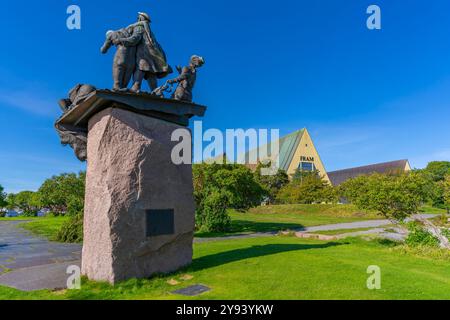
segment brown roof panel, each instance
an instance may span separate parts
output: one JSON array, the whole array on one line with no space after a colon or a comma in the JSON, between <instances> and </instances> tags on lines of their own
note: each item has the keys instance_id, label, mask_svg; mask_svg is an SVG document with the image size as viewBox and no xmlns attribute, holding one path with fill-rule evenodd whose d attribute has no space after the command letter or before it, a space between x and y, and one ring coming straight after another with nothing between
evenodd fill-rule
<instances>
[{"instance_id":1,"label":"brown roof panel","mask_svg":"<svg viewBox=\"0 0 450 320\"><path fill-rule=\"evenodd\" d=\"M398 160L389 162L374 164L366 166L351 168L330 172L327 172L332 185L337 186L349 179L354 178L358 176L365 175L369 175L375 173L392 173L405 170L408 160Z\"/></svg>"}]
</instances>

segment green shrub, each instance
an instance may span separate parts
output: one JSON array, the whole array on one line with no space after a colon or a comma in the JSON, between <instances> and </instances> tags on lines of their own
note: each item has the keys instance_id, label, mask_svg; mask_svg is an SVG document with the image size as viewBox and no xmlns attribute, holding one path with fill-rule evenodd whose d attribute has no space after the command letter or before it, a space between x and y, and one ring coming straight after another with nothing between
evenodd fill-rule
<instances>
[{"instance_id":1,"label":"green shrub","mask_svg":"<svg viewBox=\"0 0 450 320\"><path fill-rule=\"evenodd\" d=\"M193 174L194 194L197 206L202 206L202 203L213 191L218 190L227 194L228 207L245 211L260 204L267 192L256 180L254 175L251 170L242 165L236 164L209 164L203 163L193 165Z\"/></svg>"},{"instance_id":2,"label":"green shrub","mask_svg":"<svg viewBox=\"0 0 450 320\"><path fill-rule=\"evenodd\" d=\"M29 210L25 210L27 211L22 211L24 212L20 215L23 217L36 217L37 215L37 211Z\"/></svg>"},{"instance_id":3,"label":"green shrub","mask_svg":"<svg viewBox=\"0 0 450 320\"><path fill-rule=\"evenodd\" d=\"M74 216L84 211L84 198L74 197L72 197L68 199L67 210L66 214L70 216Z\"/></svg>"},{"instance_id":4,"label":"green shrub","mask_svg":"<svg viewBox=\"0 0 450 320\"><path fill-rule=\"evenodd\" d=\"M73 243L77 243L82 242L83 238L83 214L78 214L70 218L70 220L64 223L59 231L56 236L56 240L62 242Z\"/></svg>"},{"instance_id":5,"label":"green shrub","mask_svg":"<svg viewBox=\"0 0 450 320\"><path fill-rule=\"evenodd\" d=\"M226 211L228 203L227 197L225 193L218 191L213 191L203 202L201 207L197 209L196 214L196 221L198 229L203 232L225 232L229 230L231 224L231 220Z\"/></svg>"},{"instance_id":6,"label":"green shrub","mask_svg":"<svg viewBox=\"0 0 450 320\"><path fill-rule=\"evenodd\" d=\"M289 177L284 170L280 169L273 175L263 175L261 170L271 168L271 162L263 164L264 163L259 163L254 173L255 179L265 190L266 203L270 204L274 203L277 195L281 188L289 184Z\"/></svg>"},{"instance_id":7,"label":"green shrub","mask_svg":"<svg viewBox=\"0 0 450 320\"><path fill-rule=\"evenodd\" d=\"M293 177L293 181L281 188L277 195L277 202L283 204L302 204L325 203L336 203L338 200L336 189L333 187L321 177L318 171L310 172L304 172L297 170Z\"/></svg>"},{"instance_id":8,"label":"green shrub","mask_svg":"<svg viewBox=\"0 0 450 320\"><path fill-rule=\"evenodd\" d=\"M395 253L399 253L405 255L413 255L421 257L435 260L439 260L450 261L450 251L446 249L440 248L421 245L415 246L414 247L406 245L401 245L391 248L390 250Z\"/></svg>"},{"instance_id":9,"label":"green shrub","mask_svg":"<svg viewBox=\"0 0 450 320\"><path fill-rule=\"evenodd\" d=\"M406 173L397 173L381 174L377 173L367 176L360 176L348 180L340 185L341 196L345 198L360 209L377 211L386 218L392 220L402 221L412 214L419 212L420 206L424 203L428 196L428 181L424 178L422 174L415 172L410 172Z\"/></svg>"},{"instance_id":10,"label":"green shrub","mask_svg":"<svg viewBox=\"0 0 450 320\"><path fill-rule=\"evenodd\" d=\"M450 229L444 228L445 229L441 229L441 231L442 235L446 237L446 238L450 240Z\"/></svg>"},{"instance_id":11,"label":"green shrub","mask_svg":"<svg viewBox=\"0 0 450 320\"><path fill-rule=\"evenodd\" d=\"M435 237L429 232L421 225L416 222L411 222L406 225L409 231L408 236L406 240L406 244L413 247L422 246L428 246L437 247L439 244L439 240Z\"/></svg>"}]
</instances>

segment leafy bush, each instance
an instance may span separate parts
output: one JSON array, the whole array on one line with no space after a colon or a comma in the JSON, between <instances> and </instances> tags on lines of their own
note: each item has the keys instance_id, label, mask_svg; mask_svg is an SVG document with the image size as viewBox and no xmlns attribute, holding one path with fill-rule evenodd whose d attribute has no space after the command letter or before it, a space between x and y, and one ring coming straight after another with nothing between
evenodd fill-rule
<instances>
[{"instance_id":1,"label":"leafy bush","mask_svg":"<svg viewBox=\"0 0 450 320\"><path fill-rule=\"evenodd\" d=\"M426 168L421 171L423 171L429 174L434 181L443 181L445 177L445 176L450 174L450 162L446 161L435 161L428 163L428 164Z\"/></svg>"},{"instance_id":2,"label":"leafy bush","mask_svg":"<svg viewBox=\"0 0 450 320\"><path fill-rule=\"evenodd\" d=\"M32 211L22 211L24 212L20 215L23 217L36 217L37 215L37 211L30 210Z\"/></svg>"},{"instance_id":3,"label":"leafy bush","mask_svg":"<svg viewBox=\"0 0 450 320\"><path fill-rule=\"evenodd\" d=\"M39 209L40 204L38 195L34 192L30 191L23 191L16 194L9 194L7 198L8 208L13 209L17 208L23 211L22 215L26 217L31 217L36 216Z\"/></svg>"},{"instance_id":4,"label":"leafy bush","mask_svg":"<svg viewBox=\"0 0 450 320\"><path fill-rule=\"evenodd\" d=\"M226 194L217 190L215 190L205 199L200 210L196 210L196 217L197 227L200 231L205 232L225 232L229 230L231 224L231 220L227 213L227 206L228 200Z\"/></svg>"},{"instance_id":5,"label":"leafy bush","mask_svg":"<svg viewBox=\"0 0 450 320\"><path fill-rule=\"evenodd\" d=\"M289 178L287 174L284 170L280 169L273 175L262 175L262 169L271 168L271 162L265 164L259 163L254 174L255 174L255 178L258 183L265 189L267 198L269 204L272 204L275 200L278 193L281 189L289 183Z\"/></svg>"},{"instance_id":6,"label":"leafy bush","mask_svg":"<svg viewBox=\"0 0 450 320\"><path fill-rule=\"evenodd\" d=\"M336 203L338 199L336 191L330 184L321 177L317 171L313 172L301 172L297 171L292 182L282 188L277 195L277 201L286 204L301 204L326 203Z\"/></svg>"},{"instance_id":7,"label":"leafy bush","mask_svg":"<svg viewBox=\"0 0 450 320\"><path fill-rule=\"evenodd\" d=\"M439 260L450 261L450 251L446 249L421 245L415 246L401 245L390 249L392 252L407 255L413 255L421 257L429 258L435 260Z\"/></svg>"},{"instance_id":8,"label":"leafy bush","mask_svg":"<svg viewBox=\"0 0 450 320\"><path fill-rule=\"evenodd\" d=\"M446 237L448 239L450 239L450 229L444 228L445 229L441 229L441 231L442 235Z\"/></svg>"},{"instance_id":9,"label":"leafy bush","mask_svg":"<svg viewBox=\"0 0 450 320\"><path fill-rule=\"evenodd\" d=\"M226 195L228 200L228 207L240 210L247 210L252 207L259 205L266 193L262 186L256 181L253 173L246 166L235 164L205 164L197 164L193 166L194 193L197 205L201 205L201 203L209 194L215 190L223 191Z\"/></svg>"},{"instance_id":10,"label":"leafy bush","mask_svg":"<svg viewBox=\"0 0 450 320\"><path fill-rule=\"evenodd\" d=\"M445 179L442 183L443 189L443 196L445 208L449 211L450 205L450 174L446 175Z\"/></svg>"},{"instance_id":11,"label":"leafy bush","mask_svg":"<svg viewBox=\"0 0 450 320\"><path fill-rule=\"evenodd\" d=\"M70 220L64 223L59 231L56 236L56 240L62 242L73 243L77 243L82 242L83 238L83 214L78 214L70 218Z\"/></svg>"},{"instance_id":12,"label":"leafy bush","mask_svg":"<svg viewBox=\"0 0 450 320\"><path fill-rule=\"evenodd\" d=\"M68 198L67 209L66 215L74 216L81 213L82 214L84 210L84 199L75 196L73 197Z\"/></svg>"},{"instance_id":13,"label":"leafy bush","mask_svg":"<svg viewBox=\"0 0 450 320\"><path fill-rule=\"evenodd\" d=\"M418 212L419 208L428 197L428 182L422 175L415 172L410 173L396 174L374 174L367 176L360 176L349 180L343 183L340 187L341 196L345 198L358 207L359 209L372 210L379 212L388 219L402 221L410 215Z\"/></svg>"},{"instance_id":14,"label":"leafy bush","mask_svg":"<svg viewBox=\"0 0 450 320\"><path fill-rule=\"evenodd\" d=\"M430 233L421 225L414 221L407 224L407 229L408 227L409 232L408 236L405 242L408 245L413 247L422 246L426 246L437 247L439 244L439 240Z\"/></svg>"},{"instance_id":15,"label":"leafy bush","mask_svg":"<svg viewBox=\"0 0 450 320\"><path fill-rule=\"evenodd\" d=\"M254 175L249 169L242 165L232 164L210 164L202 163L193 166L193 173L194 195L197 207L196 214L196 226L198 230L209 232L217 231L222 232L227 231L230 225L230 219L227 214L226 208L233 208L239 210L247 210L252 207L259 205L266 193L264 189L256 180Z\"/></svg>"},{"instance_id":16,"label":"leafy bush","mask_svg":"<svg viewBox=\"0 0 450 320\"><path fill-rule=\"evenodd\" d=\"M4 191L3 185L2 187L0 184L0 208L2 208L7 205L6 196L7 196L5 192Z\"/></svg>"}]
</instances>

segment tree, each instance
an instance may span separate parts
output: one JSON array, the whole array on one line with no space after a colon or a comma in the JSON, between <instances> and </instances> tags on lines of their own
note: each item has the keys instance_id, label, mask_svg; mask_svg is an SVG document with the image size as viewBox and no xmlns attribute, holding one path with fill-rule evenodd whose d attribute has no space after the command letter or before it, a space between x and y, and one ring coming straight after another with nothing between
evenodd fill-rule
<instances>
[{"instance_id":1,"label":"tree","mask_svg":"<svg viewBox=\"0 0 450 320\"><path fill-rule=\"evenodd\" d=\"M293 176L292 182L282 188L277 195L277 200L282 203L303 204L323 203L337 202L337 194L334 188L326 181L320 175L318 171L308 172L298 170Z\"/></svg>"},{"instance_id":2,"label":"tree","mask_svg":"<svg viewBox=\"0 0 450 320\"><path fill-rule=\"evenodd\" d=\"M203 163L193 165L193 175L194 195L196 203L196 226L198 230L219 231L225 231L230 225L226 209L231 208L242 210L246 210L261 203L262 200L266 193L263 187L257 182L253 173L246 166L235 164L209 164Z\"/></svg>"},{"instance_id":3,"label":"tree","mask_svg":"<svg viewBox=\"0 0 450 320\"><path fill-rule=\"evenodd\" d=\"M349 180L343 184L341 190L346 198L356 205L359 209L373 210L379 212L381 215L395 223L403 222L408 217L419 212L419 207L429 198L429 181L419 172L410 172L396 175L378 174L373 174L369 176L362 176ZM414 219L418 221L432 236L439 240L440 246L445 248L450 249L450 242L437 226L435 226L430 220L415 216ZM402 225L398 225L403 229Z\"/></svg>"},{"instance_id":4,"label":"tree","mask_svg":"<svg viewBox=\"0 0 450 320\"><path fill-rule=\"evenodd\" d=\"M426 199L428 195L427 188L427 181L418 173L413 172L397 175L378 174L378 173L367 176L360 176L349 180L343 183L340 189L344 197L361 209L374 210L378 212L386 218L397 221L402 221L407 217L418 212L419 208Z\"/></svg>"},{"instance_id":5,"label":"tree","mask_svg":"<svg viewBox=\"0 0 450 320\"><path fill-rule=\"evenodd\" d=\"M426 172L430 175L435 182L444 180L446 175L450 174L450 162L446 161L433 161L435 162L430 162L424 170Z\"/></svg>"},{"instance_id":6,"label":"tree","mask_svg":"<svg viewBox=\"0 0 450 320\"><path fill-rule=\"evenodd\" d=\"M0 184L0 208L2 208L8 205L7 204L6 198L7 196L5 192L4 193L4 189Z\"/></svg>"},{"instance_id":7,"label":"tree","mask_svg":"<svg viewBox=\"0 0 450 320\"><path fill-rule=\"evenodd\" d=\"M15 207L15 197L16 195L12 193L8 193L6 197L7 207L9 210L13 210Z\"/></svg>"},{"instance_id":8,"label":"tree","mask_svg":"<svg viewBox=\"0 0 450 320\"><path fill-rule=\"evenodd\" d=\"M40 208L36 205L38 204L35 193L31 191L22 191L17 194L8 196L8 204L10 208L15 208L19 209L23 211L23 215L28 216L35 216Z\"/></svg>"},{"instance_id":9,"label":"tree","mask_svg":"<svg viewBox=\"0 0 450 320\"><path fill-rule=\"evenodd\" d=\"M246 210L252 207L260 204L265 194L265 190L256 180L250 169L242 165L234 164L198 164L193 166L193 172L194 194L198 206L213 190L221 190L227 197L228 203L228 207L240 210Z\"/></svg>"},{"instance_id":10,"label":"tree","mask_svg":"<svg viewBox=\"0 0 450 320\"><path fill-rule=\"evenodd\" d=\"M445 178L444 183L443 181L444 197L444 202L447 208L447 212L449 212L450 210L450 174L448 174Z\"/></svg>"},{"instance_id":11,"label":"tree","mask_svg":"<svg viewBox=\"0 0 450 320\"><path fill-rule=\"evenodd\" d=\"M85 172L80 172L78 175L73 173L68 174L66 173L58 176L54 176L43 183L38 192L42 206L49 208L55 214L60 215L68 213L69 214L74 215L82 212L84 204L85 184Z\"/></svg>"},{"instance_id":12,"label":"tree","mask_svg":"<svg viewBox=\"0 0 450 320\"><path fill-rule=\"evenodd\" d=\"M429 197L428 201L432 206L436 207L445 208L444 199L444 189L443 187L445 176L450 173L450 162L444 161L436 161L434 162L430 162L425 169L417 170L421 174L429 181L428 187L429 189Z\"/></svg>"},{"instance_id":13,"label":"tree","mask_svg":"<svg viewBox=\"0 0 450 320\"><path fill-rule=\"evenodd\" d=\"M262 186L256 181L254 176L250 169L242 165L231 165L231 167L225 167L218 170L214 176L214 181L218 190L222 190L228 200L229 207L239 210L247 210L252 207L260 205L266 193Z\"/></svg>"},{"instance_id":14,"label":"tree","mask_svg":"<svg viewBox=\"0 0 450 320\"><path fill-rule=\"evenodd\" d=\"M267 194L268 202L270 204L274 202L279 191L285 186L289 183L289 178L286 172L282 169L278 169L277 173L273 175L262 175L261 172L263 168L270 168L272 163L263 164L259 163L255 171L255 178L258 183L264 188Z\"/></svg>"}]
</instances>

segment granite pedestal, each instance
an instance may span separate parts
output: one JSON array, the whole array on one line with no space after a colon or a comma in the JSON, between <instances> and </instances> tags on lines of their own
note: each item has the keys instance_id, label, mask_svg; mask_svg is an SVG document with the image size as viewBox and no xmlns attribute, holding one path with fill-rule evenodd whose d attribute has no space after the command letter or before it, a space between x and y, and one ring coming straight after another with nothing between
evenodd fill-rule
<instances>
[{"instance_id":1,"label":"granite pedestal","mask_svg":"<svg viewBox=\"0 0 450 320\"><path fill-rule=\"evenodd\" d=\"M114 283L131 278L145 278L157 273L165 273L174 271L191 263L194 226L194 216L195 206L193 196L192 169L191 164L174 164L171 157L173 147L180 142L171 141L172 132L186 126L193 115L203 116L205 107L145 95L123 94L102 91L93 93L91 97L59 120L61 125L72 125L87 129L87 170L84 221L84 238L82 254L82 274L86 275L89 279Z\"/></svg>"}]
</instances>

